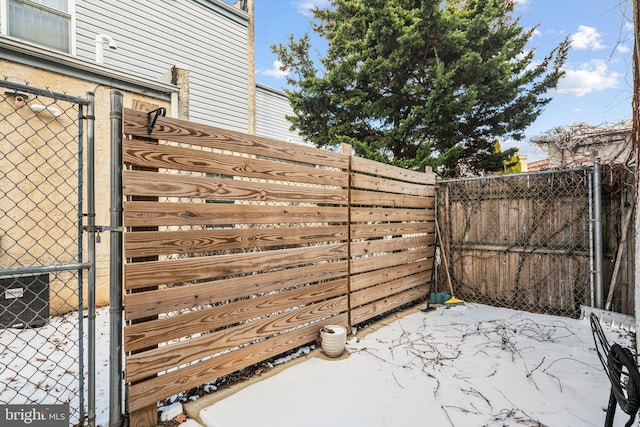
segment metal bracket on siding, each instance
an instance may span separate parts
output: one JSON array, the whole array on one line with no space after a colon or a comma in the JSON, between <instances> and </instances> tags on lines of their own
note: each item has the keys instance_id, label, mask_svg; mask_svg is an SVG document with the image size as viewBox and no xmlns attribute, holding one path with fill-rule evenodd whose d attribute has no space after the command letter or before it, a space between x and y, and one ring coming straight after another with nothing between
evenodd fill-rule
<instances>
[{"instance_id":1,"label":"metal bracket on siding","mask_svg":"<svg viewBox=\"0 0 640 427\"><path fill-rule=\"evenodd\" d=\"M147 114L147 132L149 135L152 131L159 116L165 117L166 115L166 108L162 107L159 108L151 111L150 110Z\"/></svg>"}]
</instances>

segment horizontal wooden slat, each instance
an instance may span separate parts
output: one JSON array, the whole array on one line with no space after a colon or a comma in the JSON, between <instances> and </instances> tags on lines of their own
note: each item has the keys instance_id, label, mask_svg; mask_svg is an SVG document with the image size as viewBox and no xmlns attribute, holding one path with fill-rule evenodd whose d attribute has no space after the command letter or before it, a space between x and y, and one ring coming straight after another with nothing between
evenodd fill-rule
<instances>
[{"instance_id":1,"label":"horizontal wooden slat","mask_svg":"<svg viewBox=\"0 0 640 427\"><path fill-rule=\"evenodd\" d=\"M126 326L124 332L124 352L134 351L151 347L161 343L196 334L211 331L245 321L246 319L262 317L280 311L347 294L347 280L346 278L333 281L243 300L175 315L147 321Z\"/></svg>"},{"instance_id":2,"label":"horizontal wooden slat","mask_svg":"<svg viewBox=\"0 0 640 427\"><path fill-rule=\"evenodd\" d=\"M368 256L357 258L351 260L351 274L355 274L363 272L376 270L418 261L425 259L429 259L434 255L435 249L431 247L428 248L382 255L374 256Z\"/></svg>"},{"instance_id":3,"label":"horizontal wooden slat","mask_svg":"<svg viewBox=\"0 0 640 427\"><path fill-rule=\"evenodd\" d=\"M425 247L433 244L435 239L434 236L426 236L412 237L403 237L387 239L382 239L354 242L351 245L351 256L356 257L374 253L391 252L405 250L412 248Z\"/></svg>"},{"instance_id":4,"label":"horizontal wooden slat","mask_svg":"<svg viewBox=\"0 0 640 427\"><path fill-rule=\"evenodd\" d=\"M415 223L385 223L363 224L357 223L351 224L350 231L352 239L374 238L395 235L401 235L422 234L426 233L433 234L435 231L435 222L417 222Z\"/></svg>"},{"instance_id":5,"label":"horizontal wooden slat","mask_svg":"<svg viewBox=\"0 0 640 427\"><path fill-rule=\"evenodd\" d=\"M351 173L351 185L352 189L359 189L372 190L384 193L396 193L425 197L434 196L435 194L435 187L411 183L366 175L355 173Z\"/></svg>"},{"instance_id":6,"label":"horizontal wooden slat","mask_svg":"<svg viewBox=\"0 0 640 427\"><path fill-rule=\"evenodd\" d=\"M197 307L280 290L292 287L343 277L347 275L348 261L343 261L328 263L324 263L290 269L250 275L249 280L246 276L201 283L134 293L125 295L124 311L126 320L135 320L192 307Z\"/></svg>"},{"instance_id":7,"label":"horizontal wooden slat","mask_svg":"<svg viewBox=\"0 0 640 427\"><path fill-rule=\"evenodd\" d=\"M379 315L426 296L428 292L428 285L424 285L419 287L410 289L404 292L390 296L384 299L357 308L351 311L351 324L356 325Z\"/></svg>"},{"instance_id":8,"label":"horizontal wooden slat","mask_svg":"<svg viewBox=\"0 0 640 427\"><path fill-rule=\"evenodd\" d=\"M203 280L257 271L264 271L277 268L285 268L299 265L342 259L347 256L347 244L334 244L328 245L258 252L168 260L152 261L127 264L125 268L125 289L134 289L195 280Z\"/></svg>"},{"instance_id":9,"label":"horizontal wooden slat","mask_svg":"<svg viewBox=\"0 0 640 427\"><path fill-rule=\"evenodd\" d=\"M435 174L431 173L427 174L427 173L409 170L363 158L354 156L351 160L351 166L352 170L364 173L382 176L404 181L422 184L435 185Z\"/></svg>"},{"instance_id":10,"label":"horizontal wooden slat","mask_svg":"<svg viewBox=\"0 0 640 427\"><path fill-rule=\"evenodd\" d=\"M134 354L128 356L126 365L127 381L136 381L175 367L217 354L223 351L252 343L262 338L267 338L283 331L341 313L348 309L348 302L347 297L343 296L282 313L207 334L169 345Z\"/></svg>"},{"instance_id":11,"label":"horizontal wooden slat","mask_svg":"<svg viewBox=\"0 0 640 427\"><path fill-rule=\"evenodd\" d=\"M433 263L431 259L386 268L353 275L351 276L350 287L351 292L359 291L365 288L388 282L407 276L415 274L424 273L429 274L429 279Z\"/></svg>"},{"instance_id":12,"label":"horizontal wooden slat","mask_svg":"<svg viewBox=\"0 0 640 427\"><path fill-rule=\"evenodd\" d=\"M386 298L402 291L429 283L430 274L425 272L414 275L403 277L398 279L356 292L351 293L350 304L351 309L381 299Z\"/></svg>"},{"instance_id":13,"label":"horizontal wooden slat","mask_svg":"<svg viewBox=\"0 0 640 427\"><path fill-rule=\"evenodd\" d=\"M208 225L245 224L343 222L348 221L348 207L313 207L291 206L278 206L243 204L236 204L176 203L134 202L124 202L124 226L129 227L154 226Z\"/></svg>"},{"instance_id":14,"label":"horizontal wooden slat","mask_svg":"<svg viewBox=\"0 0 640 427\"><path fill-rule=\"evenodd\" d=\"M423 197L400 194L386 193L381 195L380 192L360 190L351 190L351 205L386 206L400 208L435 208L435 197Z\"/></svg>"},{"instance_id":15,"label":"horizontal wooden slat","mask_svg":"<svg viewBox=\"0 0 640 427\"><path fill-rule=\"evenodd\" d=\"M262 137L182 120L165 117L159 117L151 134L147 134L147 113L129 109L125 109L124 116L124 133L143 138L153 138L235 152L241 151L248 154L333 167L344 169L348 168L349 162L349 156L302 145L284 142Z\"/></svg>"},{"instance_id":16,"label":"horizontal wooden slat","mask_svg":"<svg viewBox=\"0 0 640 427\"><path fill-rule=\"evenodd\" d=\"M313 341L317 338L320 327L332 324L347 326L347 314L342 314L308 326L285 333L196 364L129 386L129 410L134 411L159 401L172 395L234 372Z\"/></svg>"},{"instance_id":17,"label":"horizontal wooden slat","mask_svg":"<svg viewBox=\"0 0 640 427\"><path fill-rule=\"evenodd\" d=\"M123 141L123 159L126 164L164 169L188 171L251 178L343 187L348 185L348 173L344 171L301 165L289 162L276 161L237 156L216 152L209 152L198 149L192 149L172 146L164 144L150 144L144 141L127 140Z\"/></svg>"},{"instance_id":18,"label":"horizontal wooden slat","mask_svg":"<svg viewBox=\"0 0 640 427\"><path fill-rule=\"evenodd\" d=\"M351 208L351 222L377 222L400 221L433 221L435 218L435 213L433 210L421 209L404 209L382 208Z\"/></svg>"},{"instance_id":19,"label":"horizontal wooden slat","mask_svg":"<svg viewBox=\"0 0 640 427\"><path fill-rule=\"evenodd\" d=\"M347 190L334 188L302 186L295 186L263 182L218 178L193 176L155 172L135 171L124 171L123 176L123 191L125 195L160 197L193 198L246 201L300 203L347 204Z\"/></svg>"},{"instance_id":20,"label":"horizontal wooden slat","mask_svg":"<svg viewBox=\"0 0 640 427\"><path fill-rule=\"evenodd\" d=\"M150 231L125 233L125 256L130 258L172 254L198 253L212 251L219 251L242 248L247 249L316 243L326 241L342 241L347 238L348 228L345 226L287 227L261 228L244 228L177 231Z\"/></svg>"}]
</instances>

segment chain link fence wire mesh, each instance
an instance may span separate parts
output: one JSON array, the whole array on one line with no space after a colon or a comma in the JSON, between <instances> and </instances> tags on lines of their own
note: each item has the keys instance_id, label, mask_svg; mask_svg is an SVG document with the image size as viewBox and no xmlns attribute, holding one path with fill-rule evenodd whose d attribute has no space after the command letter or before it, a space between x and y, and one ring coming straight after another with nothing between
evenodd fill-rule
<instances>
[{"instance_id":1,"label":"chain link fence wire mesh","mask_svg":"<svg viewBox=\"0 0 640 427\"><path fill-rule=\"evenodd\" d=\"M82 270L88 267L82 258L82 183L83 167L82 128L83 100L46 94L43 90L18 87L5 81L0 83L0 346L0 404L68 404L70 408L69 420L72 425L81 424L85 416L83 350L84 344Z\"/></svg>"},{"instance_id":2,"label":"chain link fence wire mesh","mask_svg":"<svg viewBox=\"0 0 640 427\"><path fill-rule=\"evenodd\" d=\"M579 169L568 171L551 171L540 173L485 177L476 179L447 180L438 182L438 217L444 249L448 258L452 283L456 297L469 301L533 312L578 317L581 305L591 305L591 280L590 177L591 169ZM439 273L439 290L447 291L446 275Z\"/></svg>"}]
</instances>

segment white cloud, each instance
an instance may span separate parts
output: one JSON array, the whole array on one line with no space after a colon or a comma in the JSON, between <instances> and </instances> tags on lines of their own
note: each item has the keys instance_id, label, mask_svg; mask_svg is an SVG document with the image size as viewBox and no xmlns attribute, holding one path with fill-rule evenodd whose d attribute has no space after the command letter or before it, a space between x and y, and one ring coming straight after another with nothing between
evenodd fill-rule
<instances>
[{"instance_id":1,"label":"white cloud","mask_svg":"<svg viewBox=\"0 0 640 427\"><path fill-rule=\"evenodd\" d=\"M569 94L578 97L583 96L594 91L600 91L617 87L620 80L624 74L609 70L607 63L603 60L596 59L582 65L579 69L567 69L565 77L558 84L557 92L563 94Z\"/></svg>"},{"instance_id":2,"label":"white cloud","mask_svg":"<svg viewBox=\"0 0 640 427\"><path fill-rule=\"evenodd\" d=\"M272 65L272 69L263 70L259 70L258 73L259 74L272 77L279 79L286 77L290 72L289 70L281 70L281 61L275 60Z\"/></svg>"},{"instance_id":3,"label":"white cloud","mask_svg":"<svg viewBox=\"0 0 640 427\"><path fill-rule=\"evenodd\" d=\"M330 4L329 0L308 0L304 1L297 1L293 3L298 13L299 13L307 17L312 17L313 15L312 10L317 7L320 8L325 8L331 5Z\"/></svg>"},{"instance_id":4,"label":"white cloud","mask_svg":"<svg viewBox=\"0 0 640 427\"><path fill-rule=\"evenodd\" d=\"M601 40L602 35L594 28L588 26L580 25L577 32L571 35L571 44L573 48L580 50L590 49L593 50L602 49L606 47Z\"/></svg>"},{"instance_id":5,"label":"white cloud","mask_svg":"<svg viewBox=\"0 0 640 427\"><path fill-rule=\"evenodd\" d=\"M628 53L632 50L631 49L629 46L620 44L622 45L618 45L617 48L616 48L619 53L624 53L622 54Z\"/></svg>"}]
</instances>

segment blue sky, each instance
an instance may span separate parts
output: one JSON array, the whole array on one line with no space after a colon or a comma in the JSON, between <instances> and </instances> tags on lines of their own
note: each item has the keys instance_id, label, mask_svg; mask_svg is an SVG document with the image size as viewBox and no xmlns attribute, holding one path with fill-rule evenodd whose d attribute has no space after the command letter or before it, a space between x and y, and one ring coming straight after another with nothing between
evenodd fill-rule
<instances>
[{"instance_id":1,"label":"blue sky","mask_svg":"<svg viewBox=\"0 0 640 427\"><path fill-rule=\"evenodd\" d=\"M535 123L527 129L525 142L500 141L503 148L516 146L533 161L546 157L545 153L528 143L529 138L553 128L583 122L593 125L602 125L631 119L633 27L631 17L631 0L518 0L515 14L521 16L521 24L527 28L540 25L527 48L536 50L539 60L568 35L572 44L565 67L566 75L556 90L549 94L553 99ZM291 33L298 39L306 32L311 32L311 9L314 5L325 7L330 3L326 0L255 0L256 81L280 90L286 85L283 74L277 68L276 55L271 52L270 45L280 43L286 44ZM325 44L316 38L313 47L321 51Z\"/></svg>"}]
</instances>

